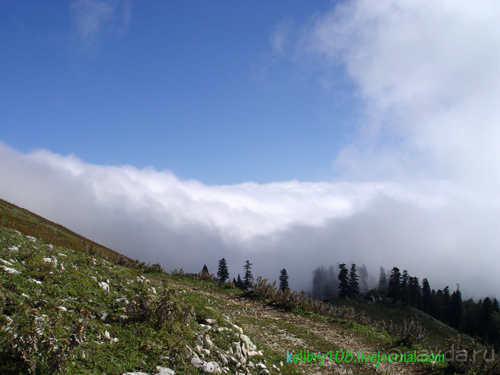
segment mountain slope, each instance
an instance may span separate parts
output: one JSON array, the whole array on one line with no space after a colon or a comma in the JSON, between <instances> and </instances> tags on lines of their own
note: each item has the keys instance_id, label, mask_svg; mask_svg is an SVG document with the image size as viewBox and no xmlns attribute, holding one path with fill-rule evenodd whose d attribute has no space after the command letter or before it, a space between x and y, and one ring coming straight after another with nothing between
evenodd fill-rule
<instances>
[{"instance_id":1,"label":"mountain slope","mask_svg":"<svg viewBox=\"0 0 500 375\"><path fill-rule=\"evenodd\" d=\"M349 307L340 308L335 316L325 317L311 311L286 312L276 301L255 293L245 293L230 286L220 286L210 280L198 280L178 275L166 275L161 269L134 262L109 249L94 243L60 226L4 201L0 203L0 374L43 374L59 372L73 374L121 374L129 372L141 372L147 374L169 374L169 369L178 374L195 374L221 371L229 374L420 374L441 372L446 364L384 363L357 361L368 355L422 349L445 350L436 340L415 342L413 347L394 347L400 340L397 330L383 329L390 326L364 317ZM324 354L330 351L334 354L352 352L354 360L322 363L297 361L302 354ZM433 322L429 319L425 326L432 327ZM436 332L443 335L443 328L438 327ZM425 347L430 341L434 347Z\"/></svg>"}]
</instances>

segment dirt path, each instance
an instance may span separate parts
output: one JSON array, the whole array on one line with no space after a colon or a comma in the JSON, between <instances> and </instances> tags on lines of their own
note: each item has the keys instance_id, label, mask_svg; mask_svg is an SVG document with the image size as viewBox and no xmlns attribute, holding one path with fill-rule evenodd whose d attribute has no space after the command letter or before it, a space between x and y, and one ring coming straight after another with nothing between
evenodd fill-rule
<instances>
[{"instance_id":1,"label":"dirt path","mask_svg":"<svg viewBox=\"0 0 500 375\"><path fill-rule=\"evenodd\" d=\"M302 350L308 350L312 353L322 354L332 349L335 356L336 350L341 349L345 351L350 350L354 355L355 360L350 363L332 363L325 361L323 367L315 363L297 363L293 364L307 374L381 374L394 375L401 374L420 375L427 374L431 372L415 364L395 363L381 363L378 367L373 363L356 363L358 351L365 353L378 353L369 340L355 335L348 328L337 329L330 324L305 316L281 311L265 305L261 302L233 296L208 289L196 289L197 292L222 301L222 306L236 320L243 326L244 331L250 333L256 341L283 355L283 362L286 362L287 349L293 349L295 354ZM380 353L388 353L382 349Z\"/></svg>"}]
</instances>

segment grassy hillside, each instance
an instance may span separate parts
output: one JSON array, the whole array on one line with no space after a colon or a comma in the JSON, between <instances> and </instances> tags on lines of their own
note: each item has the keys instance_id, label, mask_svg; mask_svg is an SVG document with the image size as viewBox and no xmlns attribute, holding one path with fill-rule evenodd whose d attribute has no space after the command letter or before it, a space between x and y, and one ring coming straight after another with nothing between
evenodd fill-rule
<instances>
[{"instance_id":1,"label":"grassy hillside","mask_svg":"<svg viewBox=\"0 0 500 375\"><path fill-rule=\"evenodd\" d=\"M134 262L63 227L4 201L0 201L0 374L121 374L125 373L164 374L198 374L219 372L231 374L401 374L488 373L488 368L479 369L482 363L479 359L474 363L383 363L359 361L368 354L409 353L422 349L443 352L448 348L450 339L456 339L457 332L417 310L396 306L348 301L331 307L312 301L299 294L281 294L263 280L258 280L254 293L245 293L229 285L220 286L212 281L188 278L181 274L167 275L159 269ZM322 354L330 351L334 354L352 352L353 360L334 362L297 362L299 353ZM454 342L454 350L473 345L471 340L462 343ZM183 265L168 265L172 269Z\"/></svg>"}]
</instances>

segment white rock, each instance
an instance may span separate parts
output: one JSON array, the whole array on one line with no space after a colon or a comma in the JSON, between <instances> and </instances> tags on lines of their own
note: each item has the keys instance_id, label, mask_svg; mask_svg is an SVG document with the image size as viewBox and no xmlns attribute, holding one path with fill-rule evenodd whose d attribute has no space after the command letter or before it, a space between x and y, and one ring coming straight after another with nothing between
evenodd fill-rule
<instances>
[{"instance_id":1,"label":"white rock","mask_svg":"<svg viewBox=\"0 0 500 375\"><path fill-rule=\"evenodd\" d=\"M265 365L261 362L260 361L257 365L256 363L256 367L260 369L267 369L267 366Z\"/></svg>"},{"instance_id":2,"label":"white rock","mask_svg":"<svg viewBox=\"0 0 500 375\"><path fill-rule=\"evenodd\" d=\"M63 253L58 253L59 256L63 257L67 257L67 255Z\"/></svg>"},{"instance_id":3,"label":"white rock","mask_svg":"<svg viewBox=\"0 0 500 375\"><path fill-rule=\"evenodd\" d=\"M52 258L43 258L44 261L48 263L52 263L53 262Z\"/></svg>"},{"instance_id":4,"label":"white rock","mask_svg":"<svg viewBox=\"0 0 500 375\"><path fill-rule=\"evenodd\" d=\"M206 361L201 360L195 353L191 360L191 362L195 368L202 368L205 362Z\"/></svg>"},{"instance_id":5,"label":"white rock","mask_svg":"<svg viewBox=\"0 0 500 375\"><path fill-rule=\"evenodd\" d=\"M205 343L206 347L211 348L213 345L213 343L208 336L206 337L205 338Z\"/></svg>"},{"instance_id":6,"label":"white rock","mask_svg":"<svg viewBox=\"0 0 500 375\"><path fill-rule=\"evenodd\" d=\"M235 356L237 359L241 359L242 357L241 347L239 342L235 342L231 343L233 344Z\"/></svg>"},{"instance_id":7,"label":"white rock","mask_svg":"<svg viewBox=\"0 0 500 375\"><path fill-rule=\"evenodd\" d=\"M20 274L21 272L14 269L13 268L3 267L4 271L5 271L10 274Z\"/></svg>"},{"instance_id":8,"label":"white rock","mask_svg":"<svg viewBox=\"0 0 500 375\"><path fill-rule=\"evenodd\" d=\"M100 282L98 285L103 289L106 291L109 291L109 284L105 282Z\"/></svg>"},{"instance_id":9,"label":"white rock","mask_svg":"<svg viewBox=\"0 0 500 375\"><path fill-rule=\"evenodd\" d=\"M245 334L240 334L239 336L241 339L246 345L247 350L250 351L254 351L256 348L255 344L252 343L248 336L244 335Z\"/></svg>"},{"instance_id":10,"label":"white rock","mask_svg":"<svg viewBox=\"0 0 500 375\"><path fill-rule=\"evenodd\" d=\"M34 242L35 240L36 242L36 238L31 236L26 236L27 239Z\"/></svg>"},{"instance_id":11,"label":"white rock","mask_svg":"<svg viewBox=\"0 0 500 375\"><path fill-rule=\"evenodd\" d=\"M126 373L121 374L123 375L148 375L147 373L139 372L128 372Z\"/></svg>"},{"instance_id":12,"label":"white rock","mask_svg":"<svg viewBox=\"0 0 500 375\"><path fill-rule=\"evenodd\" d=\"M110 335L108 331L105 331L104 333L104 337L105 339L110 341L111 339Z\"/></svg>"},{"instance_id":13,"label":"white rock","mask_svg":"<svg viewBox=\"0 0 500 375\"><path fill-rule=\"evenodd\" d=\"M241 349L242 357L246 359L248 356L247 349L246 351L245 344L243 343L241 343Z\"/></svg>"},{"instance_id":14,"label":"white rock","mask_svg":"<svg viewBox=\"0 0 500 375\"><path fill-rule=\"evenodd\" d=\"M216 323L218 322L214 319L205 319L205 322L210 325L218 324Z\"/></svg>"},{"instance_id":15,"label":"white rock","mask_svg":"<svg viewBox=\"0 0 500 375\"><path fill-rule=\"evenodd\" d=\"M175 375L175 371L169 368L165 368L158 366L157 365L157 369L159 372L155 375Z\"/></svg>"},{"instance_id":16,"label":"white rock","mask_svg":"<svg viewBox=\"0 0 500 375\"><path fill-rule=\"evenodd\" d=\"M233 327L237 330L242 334L243 334L243 329L235 324L231 323Z\"/></svg>"},{"instance_id":17,"label":"white rock","mask_svg":"<svg viewBox=\"0 0 500 375\"><path fill-rule=\"evenodd\" d=\"M12 263L9 262L2 259L0 259L0 262L2 262L7 265L12 266Z\"/></svg>"},{"instance_id":18,"label":"white rock","mask_svg":"<svg viewBox=\"0 0 500 375\"><path fill-rule=\"evenodd\" d=\"M11 246L13 247L9 247L8 250L14 251L18 251L19 249L19 247L17 246Z\"/></svg>"},{"instance_id":19,"label":"white rock","mask_svg":"<svg viewBox=\"0 0 500 375\"><path fill-rule=\"evenodd\" d=\"M68 309L63 306L58 306L55 308L59 311L68 311L66 310Z\"/></svg>"},{"instance_id":20,"label":"white rock","mask_svg":"<svg viewBox=\"0 0 500 375\"><path fill-rule=\"evenodd\" d=\"M214 373L218 373L220 372L220 368L217 362L205 362L202 369L204 373L208 373L209 374Z\"/></svg>"},{"instance_id":21,"label":"white rock","mask_svg":"<svg viewBox=\"0 0 500 375\"><path fill-rule=\"evenodd\" d=\"M217 351L217 353L219 356L221 360L223 365L226 366L229 364L229 360L227 356L221 352L219 351Z\"/></svg>"}]
</instances>

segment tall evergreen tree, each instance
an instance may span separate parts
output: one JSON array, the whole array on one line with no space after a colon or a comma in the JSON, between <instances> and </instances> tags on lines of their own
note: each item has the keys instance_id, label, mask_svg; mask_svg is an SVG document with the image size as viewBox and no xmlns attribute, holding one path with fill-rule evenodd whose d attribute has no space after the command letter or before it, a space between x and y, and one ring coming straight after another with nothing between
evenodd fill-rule
<instances>
[{"instance_id":1,"label":"tall evergreen tree","mask_svg":"<svg viewBox=\"0 0 500 375\"><path fill-rule=\"evenodd\" d=\"M500 306L498 301L495 297L492 304L493 306L493 310L499 314L500 314Z\"/></svg>"},{"instance_id":2,"label":"tall evergreen tree","mask_svg":"<svg viewBox=\"0 0 500 375\"><path fill-rule=\"evenodd\" d=\"M339 267L340 271L338 275L339 283L339 298L341 299L345 299L349 297L349 279L348 274L349 272L346 267L346 264L342 263L343 264L339 264Z\"/></svg>"},{"instance_id":3,"label":"tall evergreen tree","mask_svg":"<svg viewBox=\"0 0 500 375\"><path fill-rule=\"evenodd\" d=\"M395 266L392 270L389 280L388 287L388 297L393 298L396 300L400 300L401 290L401 275L400 270L396 267Z\"/></svg>"},{"instance_id":4,"label":"tall evergreen tree","mask_svg":"<svg viewBox=\"0 0 500 375\"><path fill-rule=\"evenodd\" d=\"M442 304L443 320L446 324L449 324L451 315L451 297L448 286L446 286L443 290L442 300Z\"/></svg>"},{"instance_id":5,"label":"tall evergreen tree","mask_svg":"<svg viewBox=\"0 0 500 375\"><path fill-rule=\"evenodd\" d=\"M244 284L241 278L239 272L237 278L237 279L235 284L237 288L242 289L244 289Z\"/></svg>"},{"instance_id":6,"label":"tall evergreen tree","mask_svg":"<svg viewBox=\"0 0 500 375\"><path fill-rule=\"evenodd\" d=\"M243 282L244 289L247 290L252 287L253 281L253 276L251 270L251 268L252 264L251 264L248 259L245 263L244 267L243 267L245 271Z\"/></svg>"},{"instance_id":7,"label":"tall evergreen tree","mask_svg":"<svg viewBox=\"0 0 500 375\"><path fill-rule=\"evenodd\" d=\"M358 297L360 292L359 289L359 284L357 270L357 266L354 264L352 264L351 267L349 274L349 281L348 296L351 298L356 298Z\"/></svg>"},{"instance_id":8,"label":"tall evergreen tree","mask_svg":"<svg viewBox=\"0 0 500 375\"><path fill-rule=\"evenodd\" d=\"M452 327L460 330L461 328L463 312L461 292L457 286L457 290L452 293L451 297L450 308L449 321L449 325Z\"/></svg>"},{"instance_id":9,"label":"tall evergreen tree","mask_svg":"<svg viewBox=\"0 0 500 375\"><path fill-rule=\"evenodd\" d=\"M378 288L379 291L386 291L387 289L387 279L386 272L384 268L385 267L380 267L379 279Z\"/></svg>"},{"instance_id":10,"label":"tall evergreen tree","mask_svg":"<svg viewBox=\"0 0 500 375\"><path fill-rule=\"evenodd\" d=\"M400 299L404 304L409 305L410 300L409 295L409 277L410 277L407 270L404 270L402 275L401 278L401 284Z\"/></svg>"},{"instance_id":11,"label":"tall evergreen tree","mask_svg":"<svg viewBox=\"0 0 500 375\"><path fill-rule=\"evenodd\" d=\"M358 269L359 273L359 288L361 293L366 293L368 290L368 273L367 268L364 264Z\"/></svg>"},{"instance_id":12,"label":"tall evergreen tree","mask_svg":"<svg viewBox=\"0 0 500 375\"><path fill-rule=\"evenodd\" d=\"M327 281L327 273L324 267L322 266L320 267L319 267L313 271L313 278L312 297L318 300L322 301L326 299L324 291Z\"/></svg>"},{"instance_id":13,"label":"tall evergreen tree","mask_svg":"<svg viewBox=\"0 0 500 375\"><path fill-rule=\"evenodd\" d=\"M285 291L289 286L288 281L288 277L286 269L282 269L280 273L280 278L279 276L280 284L280 290Z\"/></svg>"},{"instance_id":14,"label":"tall evergreen tree","mask_svg":"<svg viewBox=\"0 0 500 375\"><path fill-rule=\"evenodd\" d=\"M229 278L229 274L227 266L227 263L224 257L219 261L219 265L217 274L219 282L220 283L225 283L228 278Z\"/></svg>"},{"instance_id":15,"label":"tall evergreen tree","mask_svg":"<svg viewBox=\"0 0 500 375\"><path fill-rule=\"evenodd\" d=\"M409 302L410 306L420 309L422 308L422 293L419 281L420 280L416 277L410 277L409 280Z\"/></svg>"},{"instance_id":16,"label":"tall evergreen tree","mask_svg":"<svg viewBox=\"0 0 500 375\"><path fill-rule=\"evenodd\" d=\"M201 272L201 278L203 279L207 279L209 276L210 275L207 267L205 263L204 265Z\"/></svg>"},{"instance_id":17,"label":"tall evergreen tree","mask_svg":"<svg viewBox=\"0 0 500 375\"><path fill-rule=\"evenodd\" d=\"M431 313L431 290L430 285L427 278L424 278L422 284L422 301L423 311L429 314Z\"/></svg>"}]
</instances>

